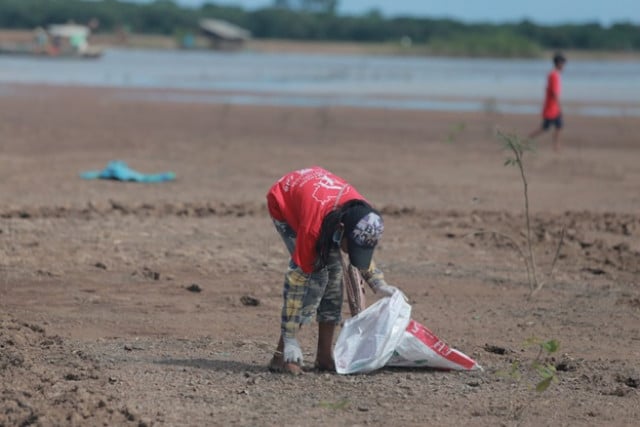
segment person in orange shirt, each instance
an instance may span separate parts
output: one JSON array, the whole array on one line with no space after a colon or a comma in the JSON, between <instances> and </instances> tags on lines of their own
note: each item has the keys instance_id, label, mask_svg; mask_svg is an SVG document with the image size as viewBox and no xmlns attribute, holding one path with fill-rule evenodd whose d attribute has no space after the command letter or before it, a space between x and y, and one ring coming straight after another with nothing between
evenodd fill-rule
<instances>
[{"instance_id":1,"label":"person in orange shirt","mask_svg":"<svg viewBox=\"0 0 640 427\"><path fill-rule=\"evenodd\" d=\"M548 74L545 98L542 114L543 118L542 126L532 132L528 137L532 139L547 131L552 125L555 128L552 135L553 147L555 151L559 151L559 138L563 124L562 112L560 104L561 82L561 73L567 61L565 57L560 53L556 53L553 58L554 69Z\"/></svg>"},{"instance_id":2,"label":"person in orange shirt","mask_svg":"<svg viewBox=\"0 0 640 427\"><path fill-rule=\"evenodd\" d=\"M362 277L373 291L380 296L390 296L400 290L386 283L384 275L373 260L373 253L384 230L383 218L356 189L342 178L318 166L313 166L288 173L273 184L266 197L269 213L277 230L285 244L290 257L289 267L285 275L281 316L281 335L269 367L272 372L284 372L297 375L302 373L303 361L302 351L296 337L301 325L310 323L315 314L318 324L318 342L315 366L318 370L335 372L335 364L332 354L332 347L335 328L341 321L343 294L342 281L344 273L341 260L343 251L348 255L349 263L358 269Z\"/></svg>"}]
</instances>

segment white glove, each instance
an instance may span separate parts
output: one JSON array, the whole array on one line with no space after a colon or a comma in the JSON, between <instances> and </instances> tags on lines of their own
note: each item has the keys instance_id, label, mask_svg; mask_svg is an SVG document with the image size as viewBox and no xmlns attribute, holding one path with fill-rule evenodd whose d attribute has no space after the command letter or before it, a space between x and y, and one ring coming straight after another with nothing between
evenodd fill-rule
<instances>
[{"instance_id":1,"label":"white glove","mask_svg":"<svg viewBox=\"0 0 640 427\"><path fill-rule=\"evenodd\" d=\"M303 361L303 357L301 349L296 339L284 337L283 339L284 343L284 359L285 363L297 363L302 365Z\"/></svg>"},{"instance_id":2,"label":"white glove","mask_svg":"<svg viewBox=\"0 0 640 427\"><path fill-rule=\"evenodd\" d=\"M374 290L376 294L379 294L385 297L389 297L393 295L396 292L401 292L398 288L387 284L381 284L381 285L375 288Z\"/></svg>"}]
</instances>

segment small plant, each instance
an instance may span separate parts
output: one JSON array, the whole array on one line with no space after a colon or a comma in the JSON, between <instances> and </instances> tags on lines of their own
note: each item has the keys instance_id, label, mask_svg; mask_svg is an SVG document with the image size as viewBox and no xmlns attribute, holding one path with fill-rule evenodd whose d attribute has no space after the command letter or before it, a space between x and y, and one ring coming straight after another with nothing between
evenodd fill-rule
<instances>
[{"instance_id":1,"label":"small plant","mask_svg":"<svg viewBox=\"0 0 640 427\"><path fill-rule=\"evenodd\" d=\"M547 341L540 341L535 338L531 338L525 343L532 346L538 346L539 351L531 366L535 370L537 371L541 379L537 384L535 388L537 392L543 392L549 387L552 382L558 382L557 373L555 365L546 362L541 359L543 354L550 355L558 351L560 345L558 341L554 339Z\"/></svg>"},{"instance_id":2,"label":"small plant","mask_svg":"<svg viewBox=\"0 0 640 427\"><path fill-rule=\"evenodd\" d=\"M343 410L347 409L349 405L349 401L347 399L344 399L334 402L323 401L319 402L319 406L325 408L333 410Z\"/></svg>"},{"instance_id":3,"label":"small plant","mask_svg":"<svg viewBox=\"0 0 640 427\"><path fill-rule=\"evenodd\" d=\"M524 170L523 159L525 152L531 152L535 150L528 140L522 140L515 135L507 135L498 130L497 134L504 144L504 148L512 153L515 157L510 157L505 160L504 166L517 166L519 170L523 185L525 208L526 232L528 255L525 260L530 288L530 296L542 287L537 277L535 256L534 255L532 245L529 207L528 184Z\"/></svg>"},{"instance_id":4,"label":"small plant","mask_svg":"<svg viewBox=\"0 0 640 427\"><path fill-rule=\"evenodd\" d=\"M447 143L452 143L456 141L460 133L461 133L465 130L466 126L467 125L463 122L459 122L454 125L453 124L449 130L449 132L447 138Z\"/></svg>"},{"instance_id":5,"label":"small plant","mask_svg":"<svg viewBox=\"0 0 640 427\"><path fill-rule=\"evenodd\" d=\"M532 362L528 365L522 366L519 360L515 360L511 365L508 371L498 371L497 376L506 376L520 383L522 379L522 370L535 372L539 378L535 386L536 392L543 392L548 389L552 382L558 382L556 367L552 364L547 362L542 358L557 352L560 346L559 342L554 339L546 341L542 341L534 337L525 340L524 347L531 347L533 346L538 347L538 353Z\"/></svg>"},{"instance_id":6,"label":"small plant","mask_svg":"<svg viewBox=\"0 0 640 427\"><path fill-rule=\"evenodd\" d=\"M505 166L515 166L518 168L523 185L523 190L525 209L526 241L526 253L521 247L513 238L504 234L493 231L487 231L483 230L473 234L480 234L487 233L492 234L506 238L516 249L524 259L530 292L528 298L532 297L543 287L545 282L538 277L538 270L533 247L533 240L531 234L531 224L529 204L528 183L525 171L523 160L525 153L535 151L530 141L511 134L506 134L498 130L497 134L499 138L503 143L504 147L513 156L507 158L504 163ZM548 281L552 278L556 263L564 240L565 230L563 226L560 240L555 252L554 258L548 276Z\"/></svg>"}]
</instances>

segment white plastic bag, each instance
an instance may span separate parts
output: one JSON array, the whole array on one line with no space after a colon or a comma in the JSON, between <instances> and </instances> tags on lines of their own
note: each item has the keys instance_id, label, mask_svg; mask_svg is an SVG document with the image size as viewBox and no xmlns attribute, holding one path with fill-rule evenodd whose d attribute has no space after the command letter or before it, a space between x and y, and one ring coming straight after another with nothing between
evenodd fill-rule
<instances>
[{"instance_id":1,"label":"white plastic bag","mask_svg":"<svg viewBox=\"0 0 640 427\"><path fill-rule=\"evenodd\" d=\"M336 365L336 371L340 374L365 373L381 368L388 362L403 337L410 320L411 307L405 300L404 295L400 292L396 292L390 297L381 299L355 316L346 320L336 342L333 353Z\"/></svg>"},{"instance_id":2,"label":"white plastic bag","mask_svg":"<svg viewBox=\"0 0 640 427\"><path fill-rule=\"evenodd\" d=\"M474 360L463 353L450 347L423 325L413 320L411 320L403 334L403 338L396 347L394 354L387 363L387 366L408 367L425 367L437 369L456 370L482 370L482 367Z\"/></svg>"}]
</instances>

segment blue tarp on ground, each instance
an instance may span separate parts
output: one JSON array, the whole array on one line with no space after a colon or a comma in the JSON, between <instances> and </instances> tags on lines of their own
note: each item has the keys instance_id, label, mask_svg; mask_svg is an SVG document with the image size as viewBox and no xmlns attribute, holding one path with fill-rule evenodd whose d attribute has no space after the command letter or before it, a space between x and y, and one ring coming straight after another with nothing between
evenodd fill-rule
<instances>
[{"instance_id":1,"label":"blue tarp on ground","mask_svg":"<svg viewBox=\"0 0 640 427\"><path fill-rule=\"evenodd\" d=\"M105 179L122 181L150 183L163 182L175 180L176 176L174 172L166 172L151 174L142 173L132 169L123 161L115 160L108 163L105 169L98 171L87 171L80 174L81 178L86 179Z\"/></svg>"}]
</instances>

